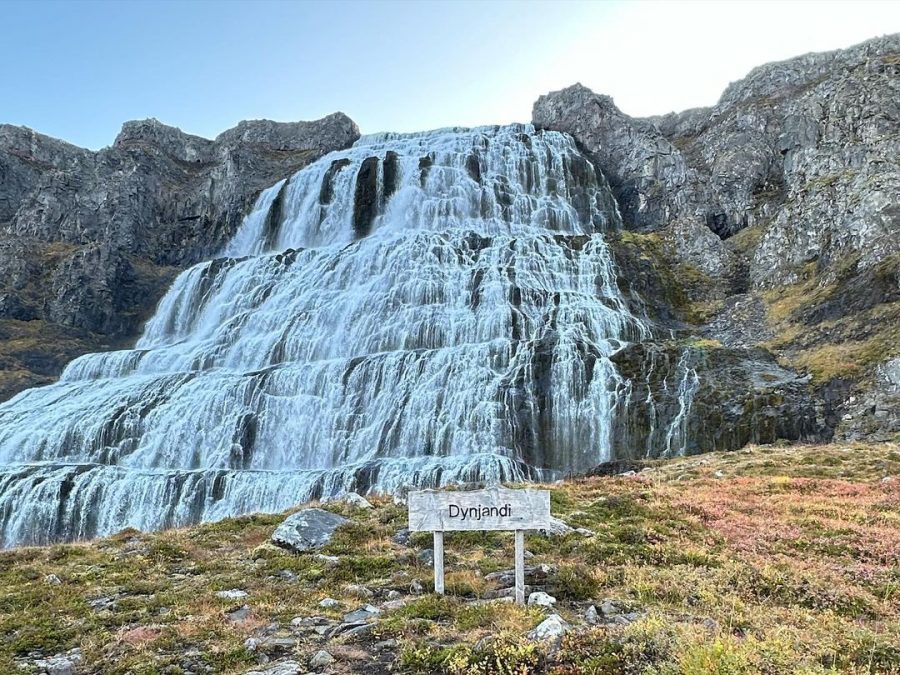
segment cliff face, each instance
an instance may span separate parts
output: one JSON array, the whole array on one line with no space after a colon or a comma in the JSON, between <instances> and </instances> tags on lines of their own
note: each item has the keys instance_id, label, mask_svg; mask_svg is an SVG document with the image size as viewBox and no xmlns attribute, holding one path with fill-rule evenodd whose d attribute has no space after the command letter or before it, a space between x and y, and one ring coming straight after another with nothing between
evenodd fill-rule
<instances>
[{"instance_id":1,"label":"cliff face","mask_svg":"<svg viewBox=\"0 0 900 675\"><path fill-rule=\"evenodd\" d=\"M357 126L346 116L338 112L315 122L277 123L269 121L243 122L212 140L192 136L153 120L127 122L112 146L94 153L20 127L0 125L0 267L5 273L0 288L0 400L25 388L53 380L67 361L80 354L122 345L132 340L178 270L215 252L226 242L261 190L331 151L348 147L360 136Z\"/></svg>"},{"instance_id":2,"label":"cliff face","mask_svg":"<svg viewBox=\"0 0 900 675\"><path fill-rule=\"evenodd\" d=\"M729 347L766 347L784 363L809 374L817 392L821 414L840 437L894 438L900 431L899 402L890 376L900 340L900 34L878 38L846 50L809 55L760 67L727 88L716 106L645 119L633 119L617 109L612 100L579 85L541 97L534 106L533 121L537 127L569 132L609 179L621 209L626 228L662 248L687 297L694 330Z\"/></svg>"}]
</instances>

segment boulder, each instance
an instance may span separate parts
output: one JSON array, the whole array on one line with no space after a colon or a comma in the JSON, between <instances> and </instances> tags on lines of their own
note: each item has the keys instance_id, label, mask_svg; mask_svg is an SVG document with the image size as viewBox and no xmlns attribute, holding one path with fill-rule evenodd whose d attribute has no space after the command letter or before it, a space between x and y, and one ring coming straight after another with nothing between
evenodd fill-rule
<instances>
[{"instance_id":1,"label":"boulder","mask_svg":"<svg viewBox=\"0 0 900 675\"><path fill-rule=\"evenodd\" d=\"M381 613L381 610L374 606L369 604L348 613L343 616L343 622L350 624L364 622Z\"/></svg>"},{"instance_id":2,"label":"boulder","mask_svg":"<svg viewBox=\"0 0 900 675\"><path fill-rule=\"evenodd\" d=\"M278 526L272 536L271 542L276 545L296 553L301 553L321 548L330 541L337 528L350 521L337 514L317 508L309 508L300 511L290 516Z\"/></svg>"},{"instance_id":3,"label":"boulder","mask_svg":"<svg viewBox=\"0 0 900 675\"><path fill-rule=\"evenodd\" d=\"M319 650L310 658L308 663L310 668L317 670L321 669L335 662L334 657L328 652L324 650Z\"/></svg>"},{"instance_id":4,"label":"boulder","mask_svg":"<svg viewBox=\"0 0 900 675\"><path fill-rule=\"evenodd\" d=\"M527 634L528 638L535 641L558 640L570 630L571 626L557 614L552 614L541 622L538 626Z\"/></svg>"},{"instance_id":5,"label":"boulder","mask_svg":"<svg viewBox=\"0 0 900 675\"><path fill-rule=\"evenodd\" d=\"M544 592L532 592L528 597L527 604L530 606L536 606L546 608L548 609L553 607L556 602L556 598Z\"/></svg>"}]
</instances>

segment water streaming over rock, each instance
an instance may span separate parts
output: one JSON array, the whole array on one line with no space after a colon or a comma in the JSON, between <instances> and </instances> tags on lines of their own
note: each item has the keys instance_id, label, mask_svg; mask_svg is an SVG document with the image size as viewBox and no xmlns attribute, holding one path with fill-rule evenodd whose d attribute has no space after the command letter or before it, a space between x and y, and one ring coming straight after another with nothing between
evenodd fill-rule
<instances>
[{"instance_id":1,"label":"water streaming over rock","mask_svg":"<svg viewBox=\"0 0 900 675\"><path fill-rule=\"evenodd\" d=\"M3 546L104 535L128 526L151 530L246 512L281 510L306 499L348 491L390 491L406 485L442 485L461 481L548 478L586 469L613 457L616 423L628 401L629 385L609 358L625 344L650 338L650 326L623 301L603 233L621 225L610 189L566 135L515 125L364 137L351 149L330 155L265 191L220 258L189 268L176 279L134 349L79 357L66 368L58 384L26 391L0 407L0 539ZM673 382L679 404L660 422L661 453L678 453L696 374L685 366Z\"/></svg>"}]
</instances>

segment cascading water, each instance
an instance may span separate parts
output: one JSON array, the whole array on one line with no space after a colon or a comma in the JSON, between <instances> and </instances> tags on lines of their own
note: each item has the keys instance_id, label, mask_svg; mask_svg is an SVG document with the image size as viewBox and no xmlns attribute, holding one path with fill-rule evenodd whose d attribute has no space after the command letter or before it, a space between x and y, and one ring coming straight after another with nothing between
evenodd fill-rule
<instances>
[{"instance_id":1,"label":"cascading water","mask_svg":"<svg viewBox=\"0 0 900 675\"><path fill-rule=\"evenodd\" d=\"M362 137L352 149L330 155L265 191L220 258L188 269L175 281L134 349L80 357L67 366L58 384L26 391L0 407L0 543L5 546L105 535L125 527L162 528L246 512L282 510L307 499L351 491L390 491L406 485L443 485L461 481L547 478L586 469L613 457L613 427L626 383L608 358L625 343L650 338L648 323L631 313L621 295L603 232L621 226L611 191L566 135L514 126ZM669 453L680 432L674 427L667 434Z\"/></svg>"}]
</instances>

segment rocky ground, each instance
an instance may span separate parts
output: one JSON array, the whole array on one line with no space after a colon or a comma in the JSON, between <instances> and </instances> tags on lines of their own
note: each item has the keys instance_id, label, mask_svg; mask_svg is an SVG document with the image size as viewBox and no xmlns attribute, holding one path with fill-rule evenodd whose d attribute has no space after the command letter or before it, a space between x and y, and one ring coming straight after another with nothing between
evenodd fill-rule
<instances>
[{"instance_id":1,"label":"rocky ground","mask_svg":"<svg viewBox=\"0 0 900 675\"><path fill-rule=\"evenodd\" d=\"M529 607L510 603L512 536L507 533L454 533L446 535L447 596L431 594L431 537L407 532L405 506L385 497L308 506L293 516L255 515L182 530L146 534L130 530L97 542L0 551L0 671L12 673L264 673L435 672L458 673L892 673L900 669L900 445L834 445L822 446L752 446L740 451L617 467L618 474L587 477L550 486L553 512L564 523L554 532L526 536Z\"/></svg>"}]
</instances>

